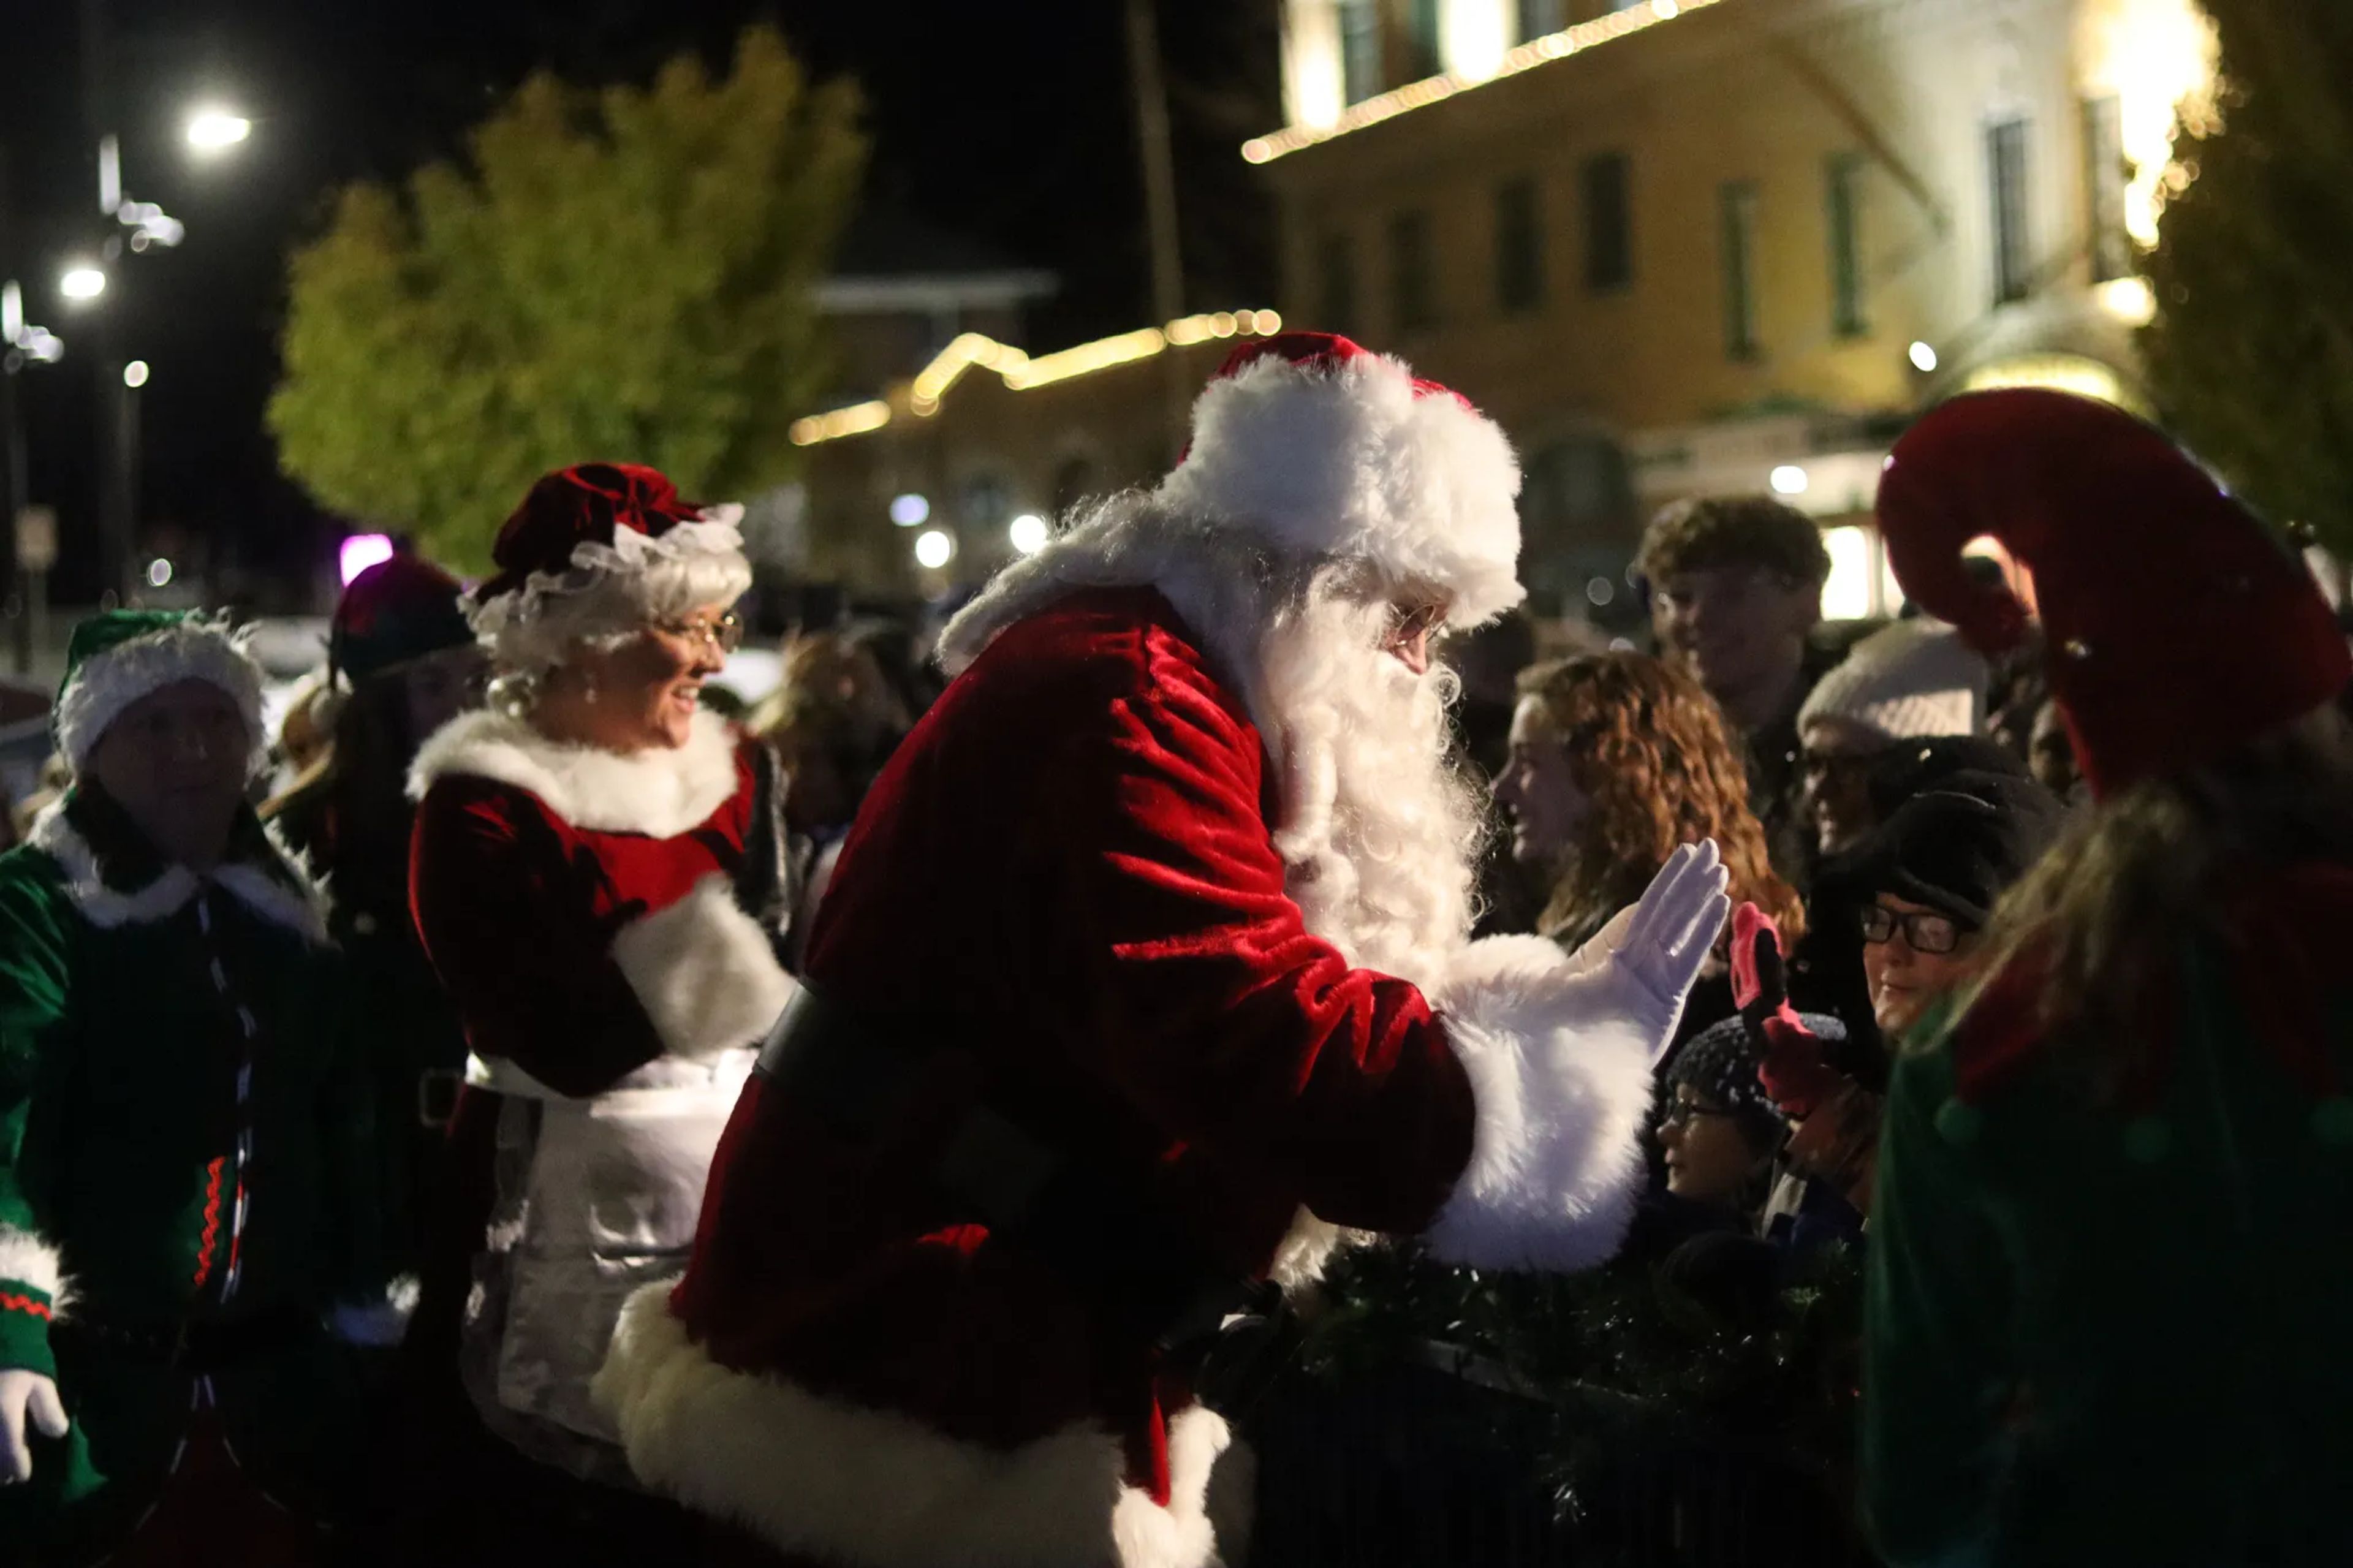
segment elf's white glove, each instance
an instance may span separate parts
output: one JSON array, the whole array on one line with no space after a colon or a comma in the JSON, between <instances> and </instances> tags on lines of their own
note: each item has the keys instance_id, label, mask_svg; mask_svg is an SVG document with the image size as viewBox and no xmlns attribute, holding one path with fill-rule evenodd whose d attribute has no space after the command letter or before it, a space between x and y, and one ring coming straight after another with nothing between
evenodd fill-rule
<instances>
[{"instance_id":1,"label":"elf's white glove","mask_svg":"<svg viewBox=\"0 0 2353 1568\"><path fill-rule=\"evenodd\" d=\"M1624 1233L1643 1173L1638 1137L1652 1099L1653 1069L1673 1038L1685 1002L1728 912L1727 878L1713 842L1677 850L1638 902L1573 955L1535 936L1493 937L1463 949L1429 995L1470 1079L1474 1106L1472 1159L1425 1239L1434 1257L1474 1267L1566 1270L1588 1267L1612 1255Z\"/></svg>"},{"instance_id":2,"label":"elf's white glove","mask_svg":"<svg viewBox=\"0 0 2353 1568\"><path fill-rule=\"evenodd\" d=\"M45 1374L19 1369L0 1370L0 1484L25 1482L32 1477L32 1458L25 1429L27 1415L42 1435L54 1438L63 1437L69 1427L54 1381Z\"/></svg>"}]
</instances>

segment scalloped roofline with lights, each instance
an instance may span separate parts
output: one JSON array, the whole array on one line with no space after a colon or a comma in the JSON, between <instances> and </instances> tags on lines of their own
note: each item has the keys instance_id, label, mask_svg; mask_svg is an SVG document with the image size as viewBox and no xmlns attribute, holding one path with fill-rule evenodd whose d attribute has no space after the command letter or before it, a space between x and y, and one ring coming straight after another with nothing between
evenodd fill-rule
<instances>
[{"instance_id":1,"label":"scalloped roofline with lights","mask_svg":"<svg viewBox=\"0 0 2353 1568\"><path fill-rule=\"evenodd\" d=\"M881 430L900 417L927 418L936 414L944 396L975 366L995 373L1008 390L1026 391L1154 356L1171 347L1183 347L1220 339L1274 335L1282 330L1282 317L1271 309L1198 314L1080 344L1037 357L975 331L959 334L910 381L892 387L886 396L795 420L787 432L794 445L805 447Z\"/></svg>"},{"instance_id":2,"label":"scalloped roofline with lights","mask_svg":"<svg viewBox=\"0 0 2353 1568\"><path fill-rule=\"evenodd\" d=\"M1327 125L1293 124L1269 135L1250 139L1242 145L1241 155L1248 163L1261 164L1446 100L1459 94L1588 50L1725 2L1721 0L1650 0L1528 41L1506 51L1491 73L1472 79L1451 71L1408 83L1350 106Z\"/></svg>"}]
</instances>

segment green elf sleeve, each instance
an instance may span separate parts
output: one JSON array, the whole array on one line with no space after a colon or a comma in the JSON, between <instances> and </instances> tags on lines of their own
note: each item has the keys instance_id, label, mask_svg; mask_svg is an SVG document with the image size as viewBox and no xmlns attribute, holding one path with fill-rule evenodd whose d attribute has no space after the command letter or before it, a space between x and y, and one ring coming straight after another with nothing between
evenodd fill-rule
<instances>
[{"instance_id":1,"label":"green elf sleeve","mask_svg":"<svg viewBox=\"0 0 2353 1568\"><path fill-rule=\"evenodd\" d=\"M1967 1159L1965 1118L1938 1117L1953 1093L1954 1074L1949 1042L1932 1049L1903 1051L1894 1066L1881 1133L1868 1244L1862 1447L1863 1503L1868 1528L1890 1563L1936 1563L1977 1543L1989 1523L2011 1385L2001 1352L2010 1273Z\"/></svg>"},{"instance_id":2,"label":"green elf sleeve","mask_svg":"<svg viewBox=\"0 0 2353 1568\"><path fill-rule=\"evenodd\" d=\"M34 851L21 849L0 857L0 1366L56 1375L47 1331L52 1319L68 1302L58 1247L40 1230L32 1197L36 1184L26 1169L26 1134L33 1105L47 1081L67 1017L69 932L74 917L46 859Z\"/></svg>"}]
</instances>

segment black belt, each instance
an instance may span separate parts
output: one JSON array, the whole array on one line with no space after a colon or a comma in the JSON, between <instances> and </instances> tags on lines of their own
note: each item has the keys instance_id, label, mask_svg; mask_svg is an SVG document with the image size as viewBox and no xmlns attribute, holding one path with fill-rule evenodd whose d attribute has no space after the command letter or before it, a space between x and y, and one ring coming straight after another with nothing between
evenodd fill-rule
<instances>
[{"instance_id":1,"label":"black belt","mask_svg":"<svg viewBox=\"0 0 2353 1568\"><path fill-rule=\"evenodd\" d=\"M171 1323L135 1323L98 1315L82 1307L53 1324L52 1334L81 1338L108 1355L158 1362L195 1374L220 1370L255 1355L288 1348L321 1332L318 1315L288 1306L265 1310L250 1317L230 1321L182 1321Z\"/></svg>"},{"instance_id":2,"label":"black belt","mask_svg":"<svg viewBox=\"0 0 2353 1568\"><path fill-rule=\"evenodd\" d=\"M1139 1181L1057 1149L985 1104L965 1113L931 1173L944 1193L1007 1245L1044 1260L1103 1301L1118 1320L1174 1358L1204 1352L1229 1316L1269 1310L1280 1292L1214 1265L1184 1226ZM870 1142L911 1092L925 1060L965 1032L952 1020L852 1008L823 1000L804 982L786 1006L762 1049L755 1070L838 1132Z\"/></svg>"}]
</instances>

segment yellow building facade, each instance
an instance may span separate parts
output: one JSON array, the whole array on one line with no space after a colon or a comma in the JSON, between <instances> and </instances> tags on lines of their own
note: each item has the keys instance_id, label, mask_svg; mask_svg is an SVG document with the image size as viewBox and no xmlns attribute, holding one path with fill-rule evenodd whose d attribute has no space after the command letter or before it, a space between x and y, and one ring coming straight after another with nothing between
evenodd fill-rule
<instances>
[{"instance_id":1,"label":"yellow building facade","mask_svg":"<svg viewBox=\"0 0 2353 1568\"><path fill-rule=\"evenodd\" d=\"M1504 424L1524 459L1524 574L1537 609L1628 629L1640 616L1626 572L1645 516L1684 495L1774 490L1822 521L1836 567L1825 611L1842 616L1892 609L1894 592L1867 518L1885 450L1919 408L1965 387L2037 381L2139 404L2131 332L2150 312L2136 248L2153 243L2178 115L2196 112L2211 82L2212 37L2193 0L1282 0L1285 124L1238 149L1272 184L1281 225L1279 307L1190 317L1035 358L975 332L878 399L803 419L793 438L808 449L794 574L869 594L936 593L987 577L1078 499L1155 479L1173 459L1187 403L1234 342L1285 325L1345 331L1459 389Z\"/></svg>"},{"instance_id":2,"label":"yellow building facade","mask_svg":"<svg viewBox=\"0 0 2353 1568\"><path fill-rule=\"evenodd\" d=\"M1562 0L1284 0L1285 126L1246 146L1279 195L1285 318L1394 350L1494 413L1519 443L1528 472L1526 574L1540 598L1571 613L1622 594L1622 570L1647 510L1683 494L1776 489L1833 529L1835 614L1883 609L1888 591L1862 521L1889 440L1919 406L1965 386L2038 380L2137 402L2130 331L2149 313L2134 246L2151 242L2177 111L2211 82L2211 37L2190 0L1650 0L1620 6Z\"/></svg>"}]
</instances>

